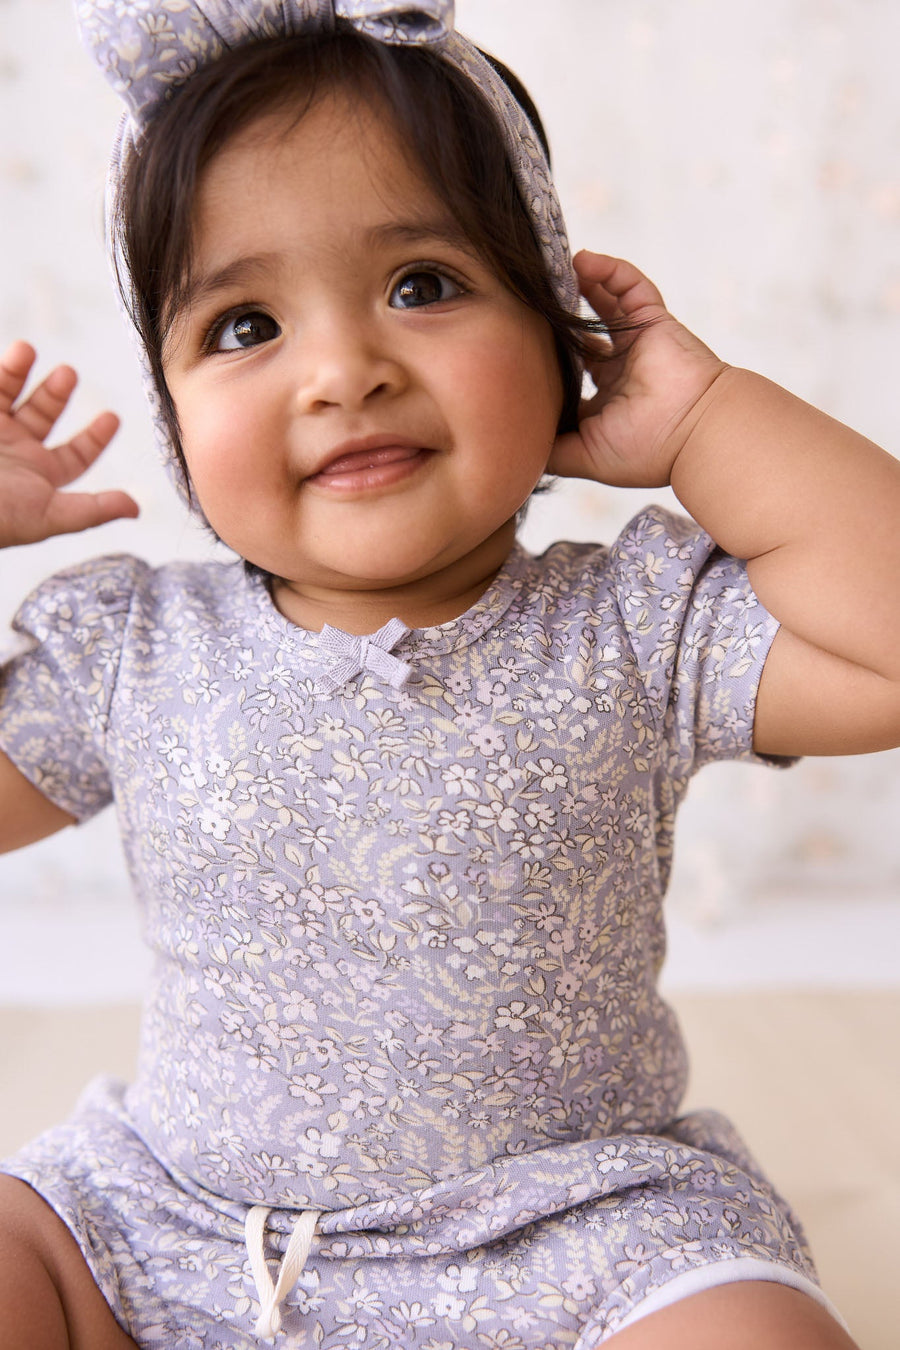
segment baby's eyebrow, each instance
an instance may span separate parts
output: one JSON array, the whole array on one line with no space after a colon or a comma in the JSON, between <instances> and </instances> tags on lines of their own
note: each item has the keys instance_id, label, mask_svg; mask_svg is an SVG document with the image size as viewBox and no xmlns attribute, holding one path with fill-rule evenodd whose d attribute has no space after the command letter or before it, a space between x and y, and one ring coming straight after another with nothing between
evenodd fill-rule
<instances>
[{"instance_id":1,"label":"baby's eyebrow","mask_svg":"<svg viewBox=\"0 0 900 1350\"><path fill-rule=\"evenodd\" d=\"M475 251L470 241L459 224L451 217L442 217L436 220L418 219L410 221L390 221L373 226L367 232L372 242L384 244L399 243L419 244L428 242L450 245L474 256Z\"/></svg>"},{"instance_id":2,"label":"baby's eyebrow","mask_svg":"<svg viewBox=\"0 0 900 1350\"><path fill-rule=\"evenodd\" d=\"M192 274L186 287L178 296L177 312L185 313L223 291L269 278L277 271L282 260L278 253L267 252L240 257L211 272ZM449 216L436 219L391 220L371 226L365 234L372 246L440 244L453 247L473 257L477 256L476 251L460 226Z\"/></svg>"},{"instance_id":3,"label":"baby's eyebrow","mask_svg":"<svg viewBox=\"0 0 900 1350\"><path fill-rule=\"evenodd\" d=\"M242 286L271 275L277 266L278 258L275 253L263 253L256 255L242 256L211 272L192 274L188 284L179 297L178 310L188 311L199 303L235 286Z\"/></svg>"}]
</instances>

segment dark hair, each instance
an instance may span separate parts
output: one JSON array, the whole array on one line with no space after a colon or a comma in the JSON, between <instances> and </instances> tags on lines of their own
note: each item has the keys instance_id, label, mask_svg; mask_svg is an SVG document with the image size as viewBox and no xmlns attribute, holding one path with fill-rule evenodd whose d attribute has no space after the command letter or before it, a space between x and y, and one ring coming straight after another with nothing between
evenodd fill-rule
<instances>
[{"instance_id":1,"label":"dark hair","mask_svg":"<svg viewBox=\"0 0 900 1350\"><path fill-rule=\"evenodd\" d=\"M560 431L576 427L588 336L600 326L594 321L568 312L556 295L530 216L522 198L494 112L479 88L464 74L426 46L399 47L381 44L339 20L334 33L273 39L227 51L219 60L193 74L163 103L125 163L113 225L119 289L146 350L166 425L187 485L191 486L182 450L176 409L166 384L162 356L166 333L189 285L193 209L201 173L226 142L260 116L290 108L299 120L323 91L347 86L387 108L413 161L489 267L528 307L544 316L554 336L564 389ZM518 79L500 63L488 57L524 109L546 149L546 137L534 105Z\"/></svg>"}]
</instances>

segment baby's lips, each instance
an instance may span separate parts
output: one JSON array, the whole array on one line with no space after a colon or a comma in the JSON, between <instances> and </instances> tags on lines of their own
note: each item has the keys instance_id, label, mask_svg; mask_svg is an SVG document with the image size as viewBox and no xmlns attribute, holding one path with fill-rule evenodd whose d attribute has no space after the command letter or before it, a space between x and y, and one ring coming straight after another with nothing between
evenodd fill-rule
<instances>
[{"instance_id":1,"label":"baby's lips","mask_svg":"<svg viewBox=\"0 0 900 1350\"><path fill-rule=\"evenodd\" d=\"M391 463L391 459L368 458L379 452L392 452L396 458L407 458L425 448L421 442L392 430L373 432L363 436L350 437L334 445L324 453L318 461L318 466L307 477L331 476L375 466L381 463Z\"/></svg>"},{"instance_id":2,"label":"baby's lips","mask_svg":"<svg viewBox=\"0 0 900 1350\"><path fill-rule=\"evenodd\" d=\"M414 458L421 452L421 447L409 445L392 445L383 447L346 453L331 461L313 477L333 477L341 474L357 472L361 469L377 467Z\"/></svg>"}]
</instances>

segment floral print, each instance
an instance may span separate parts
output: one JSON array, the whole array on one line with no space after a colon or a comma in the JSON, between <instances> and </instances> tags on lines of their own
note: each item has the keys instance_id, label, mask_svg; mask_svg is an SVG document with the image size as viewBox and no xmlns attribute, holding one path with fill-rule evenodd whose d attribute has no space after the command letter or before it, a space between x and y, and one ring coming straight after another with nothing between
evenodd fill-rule
<instances>
[{"instance_id":1,"label":"floral print","mask_svg":"<svg viewBox=\"0 0 900 1350\"><path fill-rule=\"evenodd\" d=\"M452 623L404 633L392 651L410 670L398 688L364 668L334 693L327 677L341 657L276 612L263 582L235 564L175 564L155 570L131 557L101 559L52 578L23 606L17 624L32 642L0 678L0 745L49 798L82 819L114 799L155 968L136 1083L117 1095L108 1088L70 1124L7 1164L55 1204L76 1232L128 1230L92 1257L104 1290L139 1284L123 1325L141 1325L140 1344L158 1344L133 1308L166 1303L166 1262L150 1296L144 1284L163 1256L124 1261L122 1242L155 1242L187 1261L195 1212L226 1241L249 1205L266 1204L286 1234L298 1210L322 1212L312 1258L295 1298L308 1299L317 1345L501 1346L496 1318L529 1349L572 1346L591 1324L600 1338L647 1290L682 1270L750 1253L811 1278L798 1227L718 1116L674 1125L687 1069L677 1024L655 987L665 948L661 903L670 868L674 812L696 767L714 758L749 757L756 686L776 625L750 591L742 564L721 555L697 525L650 507L608 548L560 543L536 559L517 547L481 601ZM241 1254L224 1290L205 1255L199 1277L239 1345ZM385 1311L400 1288L410 1291L404 1314ZM344 1334L351 1308L369 1330ZM167 1186L169 1220L155 1208Z\"/></svg>"},{"instance_id":2,"label":"floral print","mask_svg":"<svg viewBox=\"0 0 900 1350\"><path fill-rule=\"evenodd\" d=\"M702 1279L707 1286L742 1275L782 1282L822 1299L797 1221L759 1173L726 1120L710 1111L673 1121L665 1136L622 1136L504 1158L463 1179L441 1182L395 1199L331 1211L320 1217L311 1255L281 1310L283 1327L274 1344L385 1350L592 1350L606 1341L655 1289ZM71 1122L47 1133L3 1166L42 1190L79 1239L94 1276L121 1325L146 1350L254 1350L261 1342L252 1329L259 1306L244 1241L245 1207L217 1196L160 1164L136 1133L119 1084L100 1079L85 1096ZM269 1218L268 1258L283 1255L296 1215L276 1210Z\"/></svg>"},{"instance_id":3,"label":"floral print","mask_svg":"<svg viewBox=\"0 0 900 1350\"><path fill-rule=\"evenodd\" d=\"M453 29L453 0L420 0L415 4L386 0L258 0L253 6L228 0L76 0L75 6L82 37L93 58L128 108L131 121L127 139L139 141L141 130L164 98L202 67L210 64L230 48L264 39L332 30L336 18L346 20L361 32L388 45L429 45L465 74L481 90L495 111L520 188L547 261L549 273L566 307L577 307L578 296L570 259L564 223L545 154L527 116L491 64L473 44ZM120 162L116 157L112 170L115 179Z\"/></svg>"}]
</instances>

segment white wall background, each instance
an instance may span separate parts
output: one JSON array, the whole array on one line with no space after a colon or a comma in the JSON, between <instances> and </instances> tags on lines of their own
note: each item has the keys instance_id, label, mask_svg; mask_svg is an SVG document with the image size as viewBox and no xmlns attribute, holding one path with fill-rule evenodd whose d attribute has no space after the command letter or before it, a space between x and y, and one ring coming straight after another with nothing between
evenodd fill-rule
<instances>
[{"instance_id":1,"label":"white wall background","mask_svg":"<svg viewBox=\"0 0 900 1350\"><path fill-rule=\"evenodd\" d=\"M900 7L892 0L553 0L457 0L458 26L518 70L544 113L572 241L630 257L657 279L673 310L726 358L761 371L895 450L898 446L900 319L900 104L897 89ZM143 505L141 521L0 555L0 633L28 588L57 567L101 551L129 550L159 561L177 554L207 556L212 546L188 523L156 462L130 343L117 311L102 248L102 186L118 105L79 48L68 0L0 0L0 343L22 335L38 346L43 368L62 359L78 367L83 379L68 426L109 405L124 415L123 430L92 480L129 489ZM671 905L673 941L667 977L672 986L787 984L900 985L900 752L851 760L812 760L787 775L722 765L699 777L684 813ZM138 994L144 970L110 812L96 822L0 860L0 1003L115 999ZM635 495L572 482L533 507L525 540L536 547L555 537L609 538L642 501Z\"/></svg>"}]
</instances>

